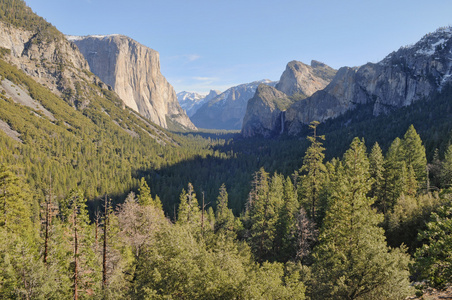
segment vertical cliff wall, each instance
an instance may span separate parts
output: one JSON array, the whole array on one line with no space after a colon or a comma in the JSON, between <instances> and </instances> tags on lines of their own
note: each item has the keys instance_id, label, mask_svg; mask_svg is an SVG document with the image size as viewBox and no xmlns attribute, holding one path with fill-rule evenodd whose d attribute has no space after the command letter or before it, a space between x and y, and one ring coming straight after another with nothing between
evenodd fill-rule
<instances>
[{"instance_id":1,"label":"vertical cliff wall","mask_svg":"<svg viewBox=\"0 0 452 300\"><path fill-rule=\"evenodd\" d=\"M169 126L168 121L176 123L188 129L196 129L178 102L174 89L160 72L160 64L158 52L140 44L129 37L118 35L109 35L105 36L94 36L80 37L68 36L69 40L75 43L88 62L91 71L103 81L112 87L126 105L157 124L165 128Z\"/></svg>"}]
</instances>

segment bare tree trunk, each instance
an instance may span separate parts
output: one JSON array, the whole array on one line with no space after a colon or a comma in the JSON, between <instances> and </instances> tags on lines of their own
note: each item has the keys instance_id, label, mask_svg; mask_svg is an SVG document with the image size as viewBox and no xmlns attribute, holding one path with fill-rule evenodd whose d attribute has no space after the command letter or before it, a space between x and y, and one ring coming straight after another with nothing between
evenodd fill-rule
<instances>
[{"instance_id":1,"label":"bare tree trunk","mask_svg":"<svg viewBox=\"0 0 452 300\"><path fill-rule=\"evenodd\" d=\"M78 241L77 222L77 209L74 209L73 223L74 227L74 300L78 300L78 253L79 252L78 245Z\"/></svg>"},{"instance_id":2,"label":"bare tree trunk","mask_svg":"<svg viewBox=\"0 0 452 300\"><path fill-rule=\"evenodd\" d=\"M103 251L103 268L102 287L104 291L106 289L107 273L107 255L106 257L107 249L107 240L108 220L108 207L109 203L108 202L107 195L105 195L104 210L104 230Z\"/></svg>"},{"instance_id":3,"label":"bare tree trunk","mask_svg":"<svg viewBox=\"0 0 452 300\"><path fill-rule=\"evenodd\" d=\"M99 223L100 213L97 207L95 215L95 249L97 254L98 246L98 233Z\"/></svg>"}]
</instances>

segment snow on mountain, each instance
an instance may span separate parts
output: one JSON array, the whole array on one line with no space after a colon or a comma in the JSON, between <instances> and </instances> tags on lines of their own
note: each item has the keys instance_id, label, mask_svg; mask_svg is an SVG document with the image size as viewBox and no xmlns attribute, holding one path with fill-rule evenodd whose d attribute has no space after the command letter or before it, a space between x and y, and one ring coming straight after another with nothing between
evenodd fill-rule
<instances>
[{"instance_id":1,"label":"snow on mountain","mask_svg":"<svg viewBox=\"0 0 452 300\"><path fill-rule=\"evenodd\" d=\"M277 82L274 82L267 79L257 81L232 87L209 101L204 101L204 104L190 117L193 123L199 124L199 128L237 130L241 128L244 115L245 115L248 100L254 96L257 88L260 84L275 86Z\"/></svg>"},{"instance_id":2,"label":"snow on mountain","mask_svg":"<svg viewBox=\"0 0 452 300\"><path fill-rule=\"evenodd\" d=\"M177 98L182 109L184 109L189 117L193 116L200 107L205 103L216 97L216 96L222 92L215 90L211 90L209 94L205 95L206 94L201 94L194 92L190 92L184 91L177 93Z\"/></svg>"}]
</instances>

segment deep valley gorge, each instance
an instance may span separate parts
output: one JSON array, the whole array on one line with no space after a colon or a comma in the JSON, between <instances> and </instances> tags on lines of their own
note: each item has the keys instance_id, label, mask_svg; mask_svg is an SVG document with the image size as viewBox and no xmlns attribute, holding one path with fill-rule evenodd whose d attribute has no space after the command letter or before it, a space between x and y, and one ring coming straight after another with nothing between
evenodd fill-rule
<instances>
[{"instance_id":1,"label":"deep valley gorge","mask_svg":"<svg viewBox=\"0 0 452 300\"><path fill-rule=\"evenodd\" d=\"M424 35L418 42L391 52L378 62L335 68L314 58L308 63L295 60L288 61L278 80L257 78L219 90L213 84L203 92L195 90L178 91L164 74L160 56L169 56L122 34L67 35L36 13L23 0L0 0L0 239L0 299L426 299L437 292L448 298L452 281L452 73L452 26L442 27ZM197 71L192 62L205 59L199 55L171 56L170 60L187 59L183 67ZM197 81L214 82L214 78L192 75Z\"/></svg>"}]
</instances>

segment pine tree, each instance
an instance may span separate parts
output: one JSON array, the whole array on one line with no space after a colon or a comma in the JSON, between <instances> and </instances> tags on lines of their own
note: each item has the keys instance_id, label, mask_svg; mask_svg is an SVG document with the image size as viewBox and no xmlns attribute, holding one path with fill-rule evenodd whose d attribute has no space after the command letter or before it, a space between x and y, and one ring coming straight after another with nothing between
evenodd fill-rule
<instances>
[{"instance_id":1,"label":"pine tree","mask_svg":"<svg viewBox=\"0 0 452 300\"><path fill-rule=\"evenodd\" d=\"M142 177L140 181L140 183L138 199L139 204L143 206L152 205L161 210L162 206L162 205L158 196L154 199L152 197L150 189L146 182L146 180Z\"/></svg>"},{"instance_id":2,"label":"pine tree","mask_svg":"<svg viewBox=\"0 0 452 300\"><path fill-rule=\"evenodd\" d=\"M401 148L401 140L397 137L392 143L386 155L384 166L384 179L383 192L382 199L380 200L383 207L383 212L385 213L391 210L395 204L398 198L403 191L403 184L401 183L402 177L403 179L402 173L405 163L402 159Z\"/></svg>"},{"instance_id":3,"label":"pine tree","mask_svg":"<svg viewBox=\"0 0 452 300\"><path fill-rule=\"evenodd\" d=\"M281 209L279 211L278 220L276 226L275 249L278 259L278 261L284 262L296 258L297 248L297 214L299 210L299 204L297 200L292 182L288 176L284 182L284 186Z\"/></svg>"},{"instance_id":4,"label":"pine tree","mask_svg":"<svg viewBox=\"0 0 452 300\"><path fill-rule=\"evenodd\" d=\"M8 231L24 235L33 233L33 225L31 217L32 218L29 200L33 201L33 197L20 178L13 174L5 165L1 164L0 167L0 226L5 227Z\"/></svg>"},{"instance_id":5,"label":"pine tree","mask_svg":"<svg viewBox=\"0 0 452 300\"><path fill-rule=\"evenodd\" d=\"M416 175L417 181L422 183L426 182L426 171L427 161L425 152L425 148L422 144L422 140L415 130L413 125L411 125L405 134L401 144L401 154L408 167L412 166Z\"/></svg>"},{"instance_id":6,"label":"pine tree","mask_svg":"<svg viewBox=\"0 0 452 300\"><path fill-rule=\"evenodd\" d=\"M398 299L407 296L408 280L408 256L398 251L391 251L386 245L383 228L377 227L383 218L372 209L373 199L366 196L372 183L369 172L369 163L363 141L355 137L348 151L344 154L343 163L338 169L338 178L333 188L330 203L319 239L319 245L315 248L313 271L314 277L313 298L318 299Z\"/></svg>"},{"instance_id":7,"label":"pine tree","mask_svg":"<svg viewBox=\"0 0 452 300\"><path fill-rule=\"evenodd\" d=\"M237 229L237 223L231 209L228 208L228 195L225 184L222 184L220 188L219 193L217 200L216 207L215 221L214 232L217 234L223 234L230 237L234 237L235 233Z\"/></svg>"},{"instance_id":8,"label":"pine tree","mask_svg":"<svg viewBox=\"0 0 452 300\"><path fill-rule=\"evenodd\" d=\"M447 149L442 166L441 177L442 185L447 188L451 187L452 185L452 145L450 145Z\"/></svg>"},{"instance_id":9,"label":"pine tree","mask_svg":"<svg viewBox=\"0 0 452 300\"><path fill-rule=\"evenodd\" d=\"M306 138L312 143L307 150L303 161L303 165L298 173L302 174L299 191L301 203L309 213L311 220L317 221L317 207L319 204L320 195L323 183L325 182L326 176L326 168L323 163L324 157L324 148L321 141L325 139L324 135L318 137L316 130L319 123L315 121L310 124L310 126L313 130L313 135Z\"/></svg>"},{"instance_id":10,"label":"pine tree","mask_svg":"<svg viewBox=\"0 0 452 300\"><path fill-rule=\"evenodd\" d=\"M415 257L416 261L415 268L420 274L422 279L427 279L430 285L437 287L443 287L452 280L452 209L449 205L441 207L436 213L431 214L431 220L427 225L427 229L422 232L420 232L418 238L424 242L425 244L415 252Z\"/></svg>"},{"instance_id":11,"label":"pine tree","mask_svg":"<svg viewBox=\"0 0 452 300\"><path fill-rule=\"evenodd\" d=\"M271 195L270 188L271 182L269 178L269 174L262 168L254 174L253 186L249 196L245 218L245 222L248 226L250 237L250 244L253 251L259 261L263 261L273 258L273 253L276 225L278 218L278 202Z\"/></svg>"},{"instance_id":12,"label":"pine tree","mask_svg":"<svg viewBox=\"0 0 452 300\"><path fill-rule=\"evenodd\" d=\"M201 214L197 198L192 184L189 182L187 191L183 190L180 196L180 202L178 212L178 216L177 223L182 224L188 224L195 229L198 228L201 232Z\"/></svg>"},{"instance_id":13,"label":"pine tree","mask_svg":"<svg viewBox=\"0 0 452 300\"><path fill-rule=\"evenodd\" d=\"M384 158L381 149L377 141L372 148L369 157L369 170L371 178L373 178L373 183L370 191L369 192L369 197L375 197L375 201L377 206L381 211L385 211L384 198L384 176L383 178L384 172Z\"/></svg>"},{"instance_id":14,"label":"pine tree","mask_svg":"<svg viewBox=\"0 0 452 300\"><path fill-rule=\"evenodd\" d=\"M93 248L91 247L94 243L91 229L89 225L89 218L85 199L81 190L72 190L64 200L62 211L67 231L71 237L72 247L72 260L70 273L73 280L73 293L74 299L82 298L86 295L98 292L100 289L101 277L100 266Z\"/></svg>"}]
</instances>

